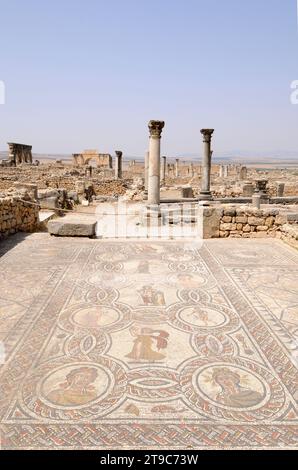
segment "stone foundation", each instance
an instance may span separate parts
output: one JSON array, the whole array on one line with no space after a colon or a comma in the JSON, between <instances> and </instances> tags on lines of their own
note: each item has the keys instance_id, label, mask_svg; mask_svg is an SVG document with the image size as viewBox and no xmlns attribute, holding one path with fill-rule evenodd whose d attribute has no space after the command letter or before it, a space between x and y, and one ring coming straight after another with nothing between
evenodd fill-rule
<instances>
[{"instance_id":1,"label":"stone foundation","mask_svg":"<svg viewBox=\"0 0 298 470\"><path fill-rule=\"evenodd\" d=\"M291 241L298 246L298 213L290 212L283 209L269 207L261 209L245 206L211 206L209 207L203 207L199 208L199 236L204 239L213 238L277 238Z\"/></svg>"},{"instance_id":2,"label":"stone foundation","mask_svg":"<svg viewBox=\"0 0 298 470\"><path fill-rule=\"evenodd\" d=\"M0 197L0 240L8 236L17 232L32 232L38 227L39 219L39 207L35 205L31 205L30 202L34 202L34 200L28 196L24 196L25 200L19 195L14 196Z\"/></svg>"},{"instance_id":3,"label":"stone foundation","mask_svg":"<svg viewBox=\"0 0 298 470\"><path fill-rule=\"evenodd\" d=\"M219 236L222 238L232 237L233 238L257 238L276 237L281 238L281 227L287 223L288 217L287 213L281 210L273 208L258 209L250 207L225 207L223 210L223 214L220 220L219 231ZM293 217L293 223L296 223L295 213Z\"/></svg>"},{"instance_id":4,"label":"stone foundation","mask_svg":"<svg viewBox=\"0 0 298 470\"><path fill-rule=\"evenodd\" d=\"M294 225L298 223L298 213L288 213L282 209L270 208L258 209L251 207L224 207L222 211L222 215L220 219L219 228L219 238L265 238L269 237L274 238L282 238L283 228L284 224Z\"/></svg>"}]
</instances>

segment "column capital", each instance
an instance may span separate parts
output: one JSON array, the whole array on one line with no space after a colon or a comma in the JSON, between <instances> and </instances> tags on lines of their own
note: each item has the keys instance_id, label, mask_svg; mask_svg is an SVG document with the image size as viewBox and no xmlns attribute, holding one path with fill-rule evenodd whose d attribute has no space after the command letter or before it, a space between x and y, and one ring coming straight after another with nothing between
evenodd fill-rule
<instances>
[{"instance_id":1,"label":"column capital","mask_svg":"<svg viewBox=\"0 0 298 470\"><path fill-rule=\"evenodd\" d=\"M115 151L116 156L120 158L122 157L123 153L122 151Z\"/></svg>"},{"instance_id":2,"label":"column capital","mask_svg":"<svg viewBox=\"0 0 298 470\"><path fill-rule=\"evenodd\" d=\"M209 142L211 142L212 134L214 133L214 129L201 129L201 131L200 131L203 136L203 142L211 143Z\"/></svg>"},{"instance_id":3,"label":"column capital","mask_svg":"<svg viewBox=\"0 0 298 470\"><path fill-rule=\"evenodd\" d=\"M148 125L151 139L152 138L156 138L160 139L161 137L162 129L163 129L165 125L165 121L151 120Z\"/></svg>"}]
</instances>

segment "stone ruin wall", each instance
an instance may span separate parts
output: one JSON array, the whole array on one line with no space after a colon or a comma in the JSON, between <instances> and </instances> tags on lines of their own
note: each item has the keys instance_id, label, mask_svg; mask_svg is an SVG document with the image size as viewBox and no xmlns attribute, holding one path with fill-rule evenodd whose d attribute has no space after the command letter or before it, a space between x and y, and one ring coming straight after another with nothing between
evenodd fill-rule
<instances>
[{"instance_id":1,"label":"stone ruin wall","mask_svg":"<svg viewBox=\"0 0 298 470\"><path fill-rule=\"evenodd\" d=\"M259 209L247 207L232 208L233 207L223 209L219 227L219 238L225 238L229 237L234 238L264 238L268 237L281 238L281 227L287 223L287 216L281 213L282 212L278 209L273 208Z\"/></svg>"},{"instance_id":2,"label":"stone ruin wall","mask_svg":"<svg viewBox=\"0 0 298 470\"><path fill-rule=\"evenodd\" d=\"M274 238L284 240L298 249L298 212L292 212L277 208L267 208L261 209L245 206L225 206L223 207L210 207L201 209L202 228L202 236L205 238L248 238L252 239L261 238Z\"/></svg>"},{"instance_id":3,"label":"stone ruin wall","mask_svg":"<svg viewBox=\"0 0 298 470\"><path fill-rule=\"evenodd\" d=\"M30 204L30 203L35 201L28 196L14 195L10 195L12 196L0 197L0 240L8 236L17 232L32 232L37 229L39 222L39 210L38 206ZM22 199L26 196L26 200Z\"/></svg>"},{"instance_id":4,"label":"stone ruin wall","mask_svg":"<svg viewBox=\"0 0 298 470\"><path fill-rule=\"evenodd\" d=\"M127 180L116 180L113 178L103 178L99 169L93 169L93 178L85 178L85 169L76 169L71 166L67 166L51 164L43 164L37 167L24 168L1 168L0 188L0 192L5 192L11 189L16 182L25 183L30 183L34 182L39 190L51 189L55 189L59 188L68 191L76 191L76 185L78 180L87 180L93 185L95 194L100 195L112 196L117 194L121 195L125 194L127 187Z\"/></svg>"},{"instance_id":5,"label":"stone ruin wall","mask_svg":"<svg viewBox=\"0 0 298 470\"><path fill-rule=\"evenodd\" d=\"M82 166L87 165L92 162L95 162L98 167L103 167L111 169L113 168L112 156L110 154L106 154L100 153L96 150L86 150L81 153L75 154L72 155L73 159L73 164L77 166Z\"/></svg>"}]
</instances>

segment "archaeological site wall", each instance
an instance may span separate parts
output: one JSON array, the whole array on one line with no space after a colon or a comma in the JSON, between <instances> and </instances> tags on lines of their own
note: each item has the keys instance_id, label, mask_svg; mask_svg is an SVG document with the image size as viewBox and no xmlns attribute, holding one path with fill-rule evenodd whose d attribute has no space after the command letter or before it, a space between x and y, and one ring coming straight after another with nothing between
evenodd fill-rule
<instances>
[{"instance_id":1,"label":"archaeological site wall","mask_svg":"<svg viewBox=\"0 0 298 470\"><path fill-rule=\"evenodd\" d=\"M8 236L17 232L32 232L37 229L39 222L39 215L38 217L39 210L38 206L31 204L34 200L27 196L26 202L21 195L11 195L13 196L0 197L0 240Z\"/></svg>"},{"instance_id":2,"label":"archaeological site wall","mask_svg":"<svg viewBox=\"0 0 298 470\"><path fill-rule=\"evenodd\" d=\"M298 242L298 211L288 211L283 208L270 208L258 209L253 207L225 205L220 207L208 207L200 208L200 217L201 231L200 236L205 239L210 238L275 238L279 239L290 240L294 242Z\"/></svg>"}]
</instances>

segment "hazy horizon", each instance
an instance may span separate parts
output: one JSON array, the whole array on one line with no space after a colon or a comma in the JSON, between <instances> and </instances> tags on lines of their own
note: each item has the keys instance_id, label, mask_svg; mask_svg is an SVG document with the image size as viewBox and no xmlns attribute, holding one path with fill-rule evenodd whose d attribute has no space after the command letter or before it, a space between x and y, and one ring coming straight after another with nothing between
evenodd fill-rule
<instances>
[{"instance_id":1,"label":"hazy horizon","mask_svg":"<svg viewBox=\"0 0 298 470\"><path fill-rule=\"evenodd\" d=\"M168 0L147 2L140 0L85 0L65 0L42 3L36 0L0 0L2 24L0 34L2 45L0 78L6 85L6 103L0 106L1 131L0 138L0 152L7 151L6 142L11 141L32 144L34 154L69 154L92 148L112 154L119 148L128 156L143 155L148 147L148 131L147 124L150 119L163 119L166 123L162 139L162 154L174 156L201 155L202 138L199 130L203 127L215 127L213 143L214 155L220 158L237 153L241 156L264 155L286 158L298 156L297 126L298 106L290 103L291 83L298 78L297 0L253 0L249 2L209 0Z\"/></svg>"}]
</instances>

